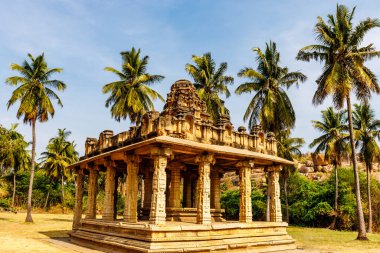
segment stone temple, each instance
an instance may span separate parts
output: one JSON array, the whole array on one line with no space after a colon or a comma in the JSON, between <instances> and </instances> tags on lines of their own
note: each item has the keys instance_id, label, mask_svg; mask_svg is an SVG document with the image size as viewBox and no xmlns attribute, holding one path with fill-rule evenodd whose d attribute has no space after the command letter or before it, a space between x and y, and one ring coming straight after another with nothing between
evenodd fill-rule
<instances>
[{"instance_id":1,"label":"stone temple","mask_svg":"<svg viewBox=\"0 0 380 253\"><path fill-rule=\"evenodd\" d=\"M286 252L295 249L295 242L286 232L287 223L282 221L280 195L279 174L283 165L289 165L293 163L277 156L276 139L272 133L264 133L258 125L249 134L244 127L239 127L236 132L228 117L221 118L215 123L211 120L204 103L199 98L193 85L188 80L179 80L173 84L162 112L148 112L142 118L141 125L116 135L111 131L107 130L100 133L99 139L91 138L86 139L85 156L79 161L69 167L76 172L76 201L74 211L73 229L70 233L71 242L107 252L266 252L281 251ZM239 175L240 197L239 221L226 221L220 201L221 195L220 180L224 173L234 171ZM266 171L268 179L270 221L252 221L251 189L251 173ZM98 177L102 172L105 176L105 193L101 217L97 212ZM117 191L121 192L125 200L123 217L116 215ZM82 217L84 191L87 192L87 205L84 218ZM124 187L120 187L119 182L123 182Z\"/></svg>"}]
</instances>

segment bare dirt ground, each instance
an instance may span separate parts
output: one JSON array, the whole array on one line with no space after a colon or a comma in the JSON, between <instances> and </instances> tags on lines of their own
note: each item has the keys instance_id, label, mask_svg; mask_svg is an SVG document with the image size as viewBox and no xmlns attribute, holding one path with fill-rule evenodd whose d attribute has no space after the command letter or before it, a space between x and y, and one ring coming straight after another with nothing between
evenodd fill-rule
<instances>
[{"instance_id":1,"label":"bare dirt ground","mask_svg":"<svg viewBox=\"0 0 380 253\"><path fill-rule=\"evenodd\" d=\"M70 253L79 252L88 253L92 252L94 253L100 251L89 250L85 248L74 245L68 242L68 236L67 232L71 230L72 220L72 215L58 214L33 214L34 223L30 224L24 223L25 213L13 214L15 213L0 212L0 252L9 253L27 253L31 252L40 253L56 253L63 252Z\"/></svg>"},{"instance_id":2,"label":"bare dirt ground","mask_svg":"<svg viewBox=\"0 0 380 253\"><path fill-rule=\"evenodd\" d=\"M72 215L68 214L33 214L34 223L30 224L24 223L25 213L20 213L16 214L7 212L0 212L0 253L27 253L31 252L42 253L57 253L61 252L70 253L101 253L97 251L74 245L69 242L68 233L71 229L72 221ZM380 234L368 234L370 241L355 241L356 232L346 232L332 231L327 229L313 228L289 227L288 232L296 241L298 248L297 253L317 253L321 252L325 253L329 252L340 253L380 253Z\"/></svg>"}]
</instances>

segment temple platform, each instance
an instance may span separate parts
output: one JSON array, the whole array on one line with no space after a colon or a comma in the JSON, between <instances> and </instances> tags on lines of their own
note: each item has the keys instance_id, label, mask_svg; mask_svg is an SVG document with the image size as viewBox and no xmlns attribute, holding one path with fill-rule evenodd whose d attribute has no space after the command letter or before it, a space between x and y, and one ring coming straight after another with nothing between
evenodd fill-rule
<instances>
[{"instance_id":1,"label":"temple platform","mask_svg":"<svg viewBox=\"0 0 380 253\"><path fill-rule=\"evenodd\" d=\"M289 252L296 249L295 241L286 232L287 223L281 222L253 222L249 223L231 222L214 222L209 225L189 223L190 222L166 222L165 226L149 224L147 221L140 221L137 223L128 223L121 221L108 221L90 219L86 220L82 220L82 225L77 229L70 232L71 241L77 244L106 252L126 252L130 253L145 252L241 252Z\"/></svg>"}]
</instances>

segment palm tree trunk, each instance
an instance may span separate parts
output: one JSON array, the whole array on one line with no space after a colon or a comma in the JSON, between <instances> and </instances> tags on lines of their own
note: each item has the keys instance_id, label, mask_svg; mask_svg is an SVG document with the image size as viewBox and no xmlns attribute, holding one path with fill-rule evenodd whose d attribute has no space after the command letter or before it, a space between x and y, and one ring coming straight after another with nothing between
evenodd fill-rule
<instances>
[{"instance_id":1,"label":"palm tree trunk","mask_svg":"<svg viewBox=\"0 0 380 253\"><path fill-rule=\"evenodd\" d=\"M34 171L35 157L36 137L36 120L33 120L32 123L32 151L31 160L30 177L28 193L27 208L27 215L25 221L26 222L33 222L32 216L31 211L32 213L32 193L34 177Z\"/></svg>"},{"instance_id":2,"label":"palm tree trunk","mask_svg":"<svg viewBox=\"0 0 380 253\"><path fill-rule=\"evenodd\" d=\"M50 186L46 197L46 198L44 206L44 210L47 211L48 199L49 199L50 191Z\"/></svg>"},{"instance_id":3,"label":"palm tree trunk","mask_svg":"<svg viewBox=\"0 0 380 253\"><path fill-rule=\"evenodd\" d=\"M61 186L62 190L61 188L62 200L62 206L64 206L65 200L64 185L64 176L62 172L61 179Z\"/></svg>"},{"instance_id":4,"label":"palm tree trunk","mask_svg":"<svg viewBox=\"0 0 380 253\"><path fill-rule=\"evenodd\" d=\"M286 212L286 221L289 225L289 209L288 198L287 183L287 177L284 177L284 192L285 196Z\"/></svg>"},{"instance_id":5,"label":"palm tree trunk","mask_svg":"<svg viewBox=\"0 0 380 253\"><path fill-rule=\"evenodd\" d=\"M347 100L348 121L349 123L349 133L352 156L355 185L356 208L358 227L358 234L357 239L360 240L368 240L367 236L366 235L366 231L364 217L362 207L360 190L359 173L357 166L357 161L355 152L354 137L353 129L352 116L352 110L351 106L350 95L348 94L346 98Z\"/></svg>"},{"instance_id":6,"label":"palm tree trunk","mask_svg":"<svg viewBox=\"0 0 380 253\"><path fill-rule=\"evenodd\" d=\"M336 223L338 215L338 186L339 182L338 173L338 167L336 163L334 163L335 181L335 188L334 205L334 212L335 212L333 220L330 226L328 227L331 229L336 229Z\"/></svg>"},{"instance_id":7,"label":"palm tree trunk","mask_svg":"<svg viewBox=\"0 0 380 253\"><path fill-rule=\"evenodd\" d=\"M16 186L16 173L14 170L13 177L13 188L12 199L12 203L11 205L13 209L15 205Z\"/></svg>"},{"instance_id":8,"label":"palm tree trunk","mask_svg":"<svg viewBox=\"0 0 380 253\"><path fill-rule=\"evenodd\" d=\"M371 163L367 165L367 186L368 204L368 227L367 231L368 233L372 233L372 211L371 194L371 184L370 179L371 181L371 175L372 165Z\"/></svg>"}]
</instances>

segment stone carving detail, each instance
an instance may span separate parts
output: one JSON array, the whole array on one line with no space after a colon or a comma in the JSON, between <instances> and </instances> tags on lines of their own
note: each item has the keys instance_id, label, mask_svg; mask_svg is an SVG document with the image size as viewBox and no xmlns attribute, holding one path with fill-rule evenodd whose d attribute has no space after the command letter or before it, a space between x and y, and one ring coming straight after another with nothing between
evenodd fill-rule
<instances>
[{"instance_id":1,"label":"stone carving detail","mask_svg":"<svg viewBox=\"0 0 380 253\"><path fill-rule=\"evenodd\" d=\"M126 189L125 201L124 216L124 221L133 223L137 222L137 209L138 187L138 175L140 159L137 155L125 155L125 162L127 165Z\"/></svg>"},{"instance_id":2,"label":"stone carving detail","mask_svg":"<svg viewBox=\"0 0 380 253\"><path fill-rule=\"evenodd\" d=\"M270 221L275 222L282 222L282 214L281 209L280 192L279 175L281 170L281 166L275 166L268 168L269 178L270 187L269 185L270 197Z\"/></svg>"},{"instance_id":3,"label":"stone carving detail","mask_svg":"<svg viewBox=\"0 0 380 253\"><path fill-rule=\"evenodd\" d=\"M102 132L99 137L99 141L95 138L88 138L86 141L86 158L105 151L127 145L133 141L160 136L168 136L211 144L229 146L274 155L277 153L276 143L273 133L264 134L260 126L255 126L249 135L244 127L239 127L238 131L234 131L228 115L224 115L219 118L217 122L213 122L207 111L205 103L200 99L193 85L188 80L179 80L172 85L170 92L167 96L166 105L161 113L154 111L145 113L142 118L141 126L135 127L131 127L129 131L112 136L112 131L108 130Z\"/></svg>"},{"instance_id":4,"label":"stone carving detail","mask_svg":"<svg viewBox=\"0 0 380 253\"><path fill-rule=\"evenodd\" d=\"M115 197L114 199L115 190L115 186L116 168L114 162L110 161L106 161L108 162L105 162L106 171L105 192L104 202L103 207L103 211L102 216L103 220L114 220L114 203Z\"/></svg>"},{"instance_id":5,"label":"stone carving detail","mask_svg":"<svg viewBox=\"0 0 380 253\"><path fill-rule=\"evenodd\" d=\"M87 212L85 218L88 219L95 219L96 217L96 204L97 186L98 173L99 173L97 166L89 169L88 191L87 208Z\"/></svg>"},{"instance_id":6,"label":"stone carving detail","mask_svg":"<svg viewBox=\"0 0 380 253\"><path fill-rule=\"evenodd\" d=\"M239 221L242 222L252 222L252 209L251 190L252 192L251 185L251 171L253 166L253 162L249 161L241 161L243 162L239 162L236 166L239 170L240 195L240 200Z\"/></svg>"},{"instance_id":7,"label":"stone carving detail","mask_svg":"<svg viewBox=\"0 0 380 253\"><path fill-rule=\"evenodd\" d=\"M214 156L211 153L206 155L201 155L197 156L195 160L198 165L198 173L199 175L197 187L198 187L197 210L197 223L202 224L211 224L210 201L210 173L211 167L215 162Z\"/></svg>"},{"instance_id":8,"label":"stone carving detail","mask_svg":"<svg viewBox=\"0 0 380 253\"><path fill-rule=\"evenodd\" d=\"M165 224L166 216L165 208L166 206L165 189L166 191L166 174L165 170L167 166L167 160L171 153L169 149L156 148L151 150L153 157L153 167L152 190L151 204L150 217L150 223L158 225Z\"/></svg>"}]
</instances>

